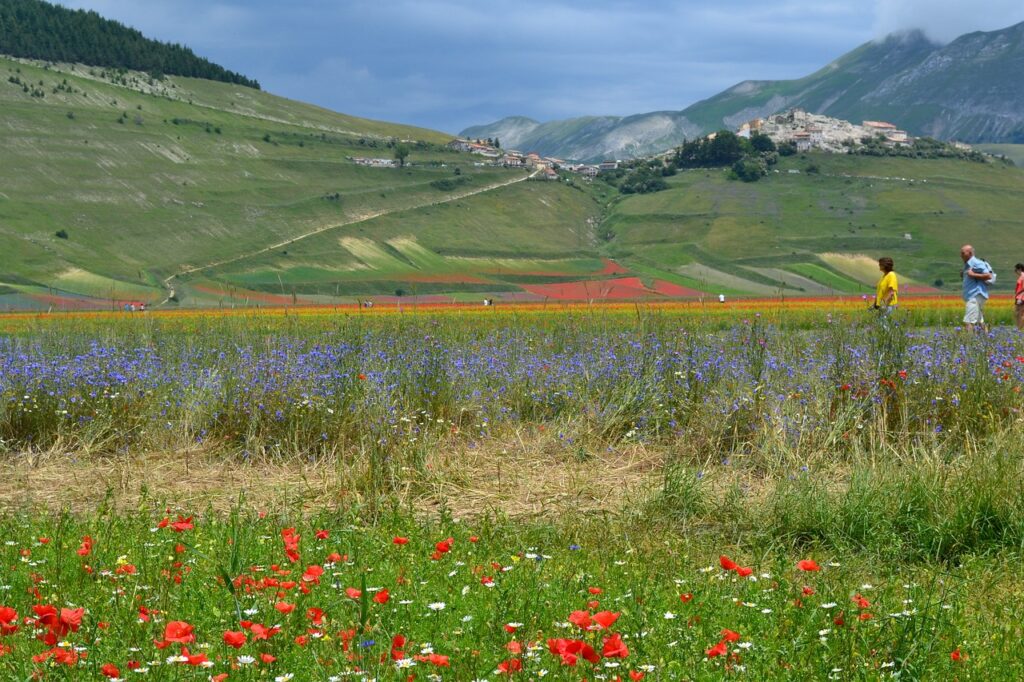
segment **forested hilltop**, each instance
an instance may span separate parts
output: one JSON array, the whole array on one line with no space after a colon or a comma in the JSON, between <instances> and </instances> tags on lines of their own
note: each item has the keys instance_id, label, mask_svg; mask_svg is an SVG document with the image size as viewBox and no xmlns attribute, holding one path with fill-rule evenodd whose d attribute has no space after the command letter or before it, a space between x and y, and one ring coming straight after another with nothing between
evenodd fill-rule
<instances>
[{"instance_id":1,"label":"forested hilltop","mask_svg":"<svg viewBox=\"0 0 1024 682\"><path fill-rule=\"evenodd\" d=\"M158 76L163 74L193 77L238 84L259 89L259 82L224 68L196 55L188 47L148 39L138 31L115 21L105 19L93 11L73 10L38 0L0 0L0 54L58 62L69 62L142 71Z\"/></svg>"}]
</instances>

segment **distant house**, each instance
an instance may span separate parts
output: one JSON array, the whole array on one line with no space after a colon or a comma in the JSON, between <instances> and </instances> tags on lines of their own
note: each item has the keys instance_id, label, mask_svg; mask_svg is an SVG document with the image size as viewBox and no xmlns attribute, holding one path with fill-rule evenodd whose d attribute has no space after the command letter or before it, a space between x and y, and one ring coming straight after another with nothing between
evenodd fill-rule
<instances>
[{"instance_id":1,"label":"distant house","mask_svg":"<svg viewBox=\"0 0 1024 682\"><path fill-rule=\"evenodd\" d=\"M525 164L528 168L535 169L545 168L547 165L537 153L531 152L526 155L525 160Z\"/></svg>"},{"instance_id":2,"label":"distant house","mask_svg":"<svg viewBox=\"0 0 1024 682\"><path fill-rule=\"evenodd\" d=\"M876 134L887 135L891 132L897 130L897 126L891 123L880 121L871 121L865 120L863 123L863 127L870 132Z\"/></svg>"},{"instance_id":3,"label":"distant house","mask_svg":"<svg viewBox=\"0 0 1024 682\"><path fill-rule=\"evenodd\" d=\"M471 152L474 144L468 140L460 139L455 139L450 141L447 146L454 151Z\"/></svg>"},{"instance_id":4,"label":"distant house","mask_svg":"<svg viewBox=\"0 0 1024 682\"><path fill-rule=\"evenodd\" d=\"M544 169L544 176L546 180L558 180L559 178L558 173L552 168L548 167Z\"/></svg>"},{"instance_id":5,"label":"distant house","mask_svg":"<svg viewBox=\"0 0 1024 682\"><path fill-rule=\"evenodd\" d=\"M524 163L523 157L519 155L506 154L502 159L502 164L507 167L522 167Z\"/></svg>"},{"instance_id":6,"label":"distant house","mask_svg":"<svg viewBox=\"0 0 1024 682\"><path fill-rule=\"evenodd\" d=\"M618 169L618 161L603 161L598 166L598 171L603 172L613 171Z\"/></svg>"},{"instance_id":7,"label":"distant house","mask_svg":"<svg viewBox=\"0 0 1024 682\"><path fill-rule=\"evenodd\" d=\"M379 158L349 157L356 165L383 168L390 168L395 166L395 159Z\"/></svg>"},{"instance_id":8,"label":"distant house","mask_svg":"<svg viewBox=\"0 0 1024 682\"><path fill-rule=\"evenodd\" d=\"M791 136L798 152L804 152L810 150L812 147L811 133L807 132L798 132Z\"/></svg>"},{"instance_id":9,"label":"distant house","mask_svg":"<svg viewBox=\"0 0 1024 682\"><path fill-rule=\"evenodd\" d=\"M824 132L822 128L815 126L809 126L804 130L809 134L812 147L820 146L824 141Z\"/></svg>"},{"instance_id":10,"label":"distant house","mask_svg":"<svg viewBox=\"0 0 1024 682\"><path fill-rule=\"evenodd\" d=\"M908 135L906 131L894 129L887 132L885 135L887 141L892 143L901 144L908 142Z\"/></svg>"},{"instance_id":11,"label":"distant house","mask_svg":"<svg viewBox=\"0 0 1024 682\"><path fill-rule=\"evenodd\" d=\"M583 176L592 178L597 176L599 172L598 167L591 165L584 165L578 170Z\"/></svg>"}]
</instances>

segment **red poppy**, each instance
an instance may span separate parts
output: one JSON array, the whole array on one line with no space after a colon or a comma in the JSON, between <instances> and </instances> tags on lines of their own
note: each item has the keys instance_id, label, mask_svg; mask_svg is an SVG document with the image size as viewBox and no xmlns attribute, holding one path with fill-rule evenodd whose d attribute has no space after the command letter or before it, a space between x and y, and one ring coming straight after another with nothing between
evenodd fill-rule
<instances>
[{"instance_id":1,"label":"red poppy","mask_svg":"<svg viewBox=\"0 0 1024 682\"><path fill-rule=\"evenodd\" d=\"M350 588L346 588L345 592L348 597L355 600L361 598L362 593L359 589L352 587L348 587Z\"/></svg>"},{"instance_id":2,"label":"red poppy","mask_svg":"<svg viewBox=\"0 0 1024 682\"><path fill-rule=\"evenodd\" d=\"M513 658L500 662L497 667L498 674L502 674L510 675L522 670L522 661L516 658Z\"/></svg>"},{"instance_id":3,"label":"red poppy","mask_svg":"<svg viewBox=\"0 0 1024 682\"><path fill-rule=\"evenodd\" d=\"M295 608L295 604L294 604L281 601L274 604L274 608L281 613L286 615L291 613Z\"/></svg>"},{"instance_id":4,"label":"red poppy","mask_svg":"<svg viewBox=\"0 0 1024 682\"><path fill-rule=\"evenodd\" d=\"M953 662L957 662L968 659L968 657L965 653L961 652L960 648L958 647L950 653L950 658Z\"/></svg>"},{"instance_id":5,"label":"red poppy","mask_svg":"<svg viewBox=\"0 0 1024 682\"><path fill-rule=\"evenodd\" d=\"M589 612L580 610L572 612L568 618L569 622L574 624L581 629L586 630L591 626L592 620Z\"/></svg>"},{"instance_id":6,"label":"red poppy","mask_svg":"<svg viewBox=\"0 0 1024 682\"><path fill-rule=\"evenodd\" d=\"M382 605L388 603L390 596L389 591L385 588L375 593L373 599L374 602Z\"/></svg>"},{"instance_id":7,"label":"red poppy","mask_svg":"<svg viewBox=\"0 0 1024 682\"><path fill-rule=\"evenodd\" d=\"M187 649L183 648L182 650L182 654L186 659L186 664L193 666L199 666L209 662L209 660L205 653L195 654L189 653Z\"/></svg>"},{"instance_id":8,"label":"red poppy","mask_svg":"<svg viewBox=\"0 0 1024 682\"><path fill-rule=\"evenodd\" d=\"M180 533L185 531L194 529L193 521L193 517L186 518L179 514L177 521L171 523L170 526L173 531Z\"/></svg>"},{"instance_id":9,"label":"red poppy","mask_svg":"<svg viewBox=\"0 0 1024 682\"><path fill-rule=\"evenodd\" d=\"M739 566L736 568L736 572L739 577L747 577L753 574L753 568Z\"/></svg>"},{"instance_id":10,"label":"red poppy","mask_svg":"<svg viewBox=\"0 0 1024 682\"><path fill-rule=\"evenodd\" d=\"M93 545L93 541L91 536L84 536L81 541L80 546L76 553L80 556L87 556L91 553Z\"/></svg>"},{"instance_id":11,"label":"red poppy","mask_svg":"<svg viewBox=\"0 0 1024 682\"><path fill-rule=\"evenodd\" d=\"M227 646L239 649L246 643L247 639L245 633L241 631L225 631L223 634L223 641Z\"/></svg>"},{"instance_id":12,"label":"red poppy","mask_svg":"<svg viewBox=\"0 0 1024 682\"><path fill-rule=\"evenodd\" d=\"M164 642L170 642L186 644L195 641L195 638L193 626L186 622L182 621L170 621L165 625Z\"/></svg>"},{"instance_id":13,"label":"red poppy","mask_svg":"<svg viewBox=\"0 0 1024 682\"><path fill-rule=\"evenodd\" d=\"M601 611L593 615L593 621L602 629L609 629L616 621L619 617L621 613L615 613L608 611Z\"/></svg>"},{"instance_id":14,"label":"red poppy","mask_svg":"<svg viewBox=\"0 0 1024 682\"><path fill-rule=\"evenodd\" d=\"M5 606L0 606L0 635L7 635L12 634L18 630L18 616L17 612L14 608Z\"/></svg>"},{"instance_id":15,"label":"red poppy","mask_svg":"<svg viewBox=\"0 0 1024 682\"><path fill-rule=\"evenodd\" d=\"M691 601L693 598L693 594L691 593L685 593L681 595L680 594L680 599L683 603L687 603Z\"/></svg>"},{"instance_id":16,"label":"red poppy","mask_svg":"<svg viewBox=\"0 0 1024 682\"><path fill-rule=\"evenodd\" d=\"M324 574L324 569L318 565L312 565L306 568L301 578L303 582L319 584L320 577Z\"/></svg>"},{"instance_id":17,"label":"red poppy","mask_svg":"<svg viewBox=\"0 0 1024 682\"><path fill-rule=\"evenodd\" d=\"M705 653L707 657L712 658L726 654L728 650L726 644L726 640L723 639L715 645L707 650Z\"/></svg>"},{"instance_id":18,"label":"red poppy","mask_svg":"<svg viewBox=\"0 0 1024 682\"><path fill-rule=\"evenodd\" d=\"M806 596L810 596L815 594L815 589L809 586L804 586L802 589L802 594Z\"/></svg>"},{"instance_id":19,"label":"red poppy","mask_svg":"<svg viewBox=\"0 0 1024 682\"><path fill-rule=\"evenodd\" d=\"M858 593L859 594L854 595L851 599L859 608L864 609L870 608L870 603L868 600Z\"/></svg>"},{"instance_id":20,"label":"red poppy","mask_svg":"<svg viewBox=\"0 0 1024 682\"><path fill-rule=\"evenodd\" d=\"M395 536L392 542L396 545L406 545L409 541L408 537Z\"/></svg>"},{"instance_id":21,"label":"red poppy","mask_svg":"<svg viewBox=\"0 0 1024 682\"><path fill-rule=\"evenodd\" d=\"M593 595L598 595L602 593L603 591L601 588L597 587L588 587L588 592Z\"/></svg>"},{"instance_id":22,"label":"red poppy","mask_svg":"<svg viewBox=\"0 0 1024 682\"><path fill-rule=\"evenodd\" d=\"M805 560L800 560L797 564L798 569L806 572L817 571L821 570L820 566L812 559L803 559Z\"/></svg>"},{"instance_id":23,"label":"red poppy","mask_svg":"<svg viewBox=\"0 0 1024 682\"><path fill-rule=\"evenodd\" d=\"M268 640L280 631L280 627L276 626L270 627L260 624L252 623L249 628L254 640Z\"/></svg>"},{"instance_id":24,"label":"red poppy","mask_svg":"<svg viewBox=\"0 0 1024 682\"><path fill-rule=\"evenodd\" d=\"M100 671L103 675L109 678L120 678L120 672L118 668L114 664L110 663L106 663L101 666Z\"/></svg>"},{"instance_id":25,"label":"red poppy","mask_svg":"<svg viewBox=\"0 0 1024 682\"><path fill-rule=\"evenodd\" d=\"M630 671L629 676L634 682L638 682L644 678L645 673L638 671Z\"/></svg>"},{"instance_id":26,"label":"red poppy","mask_svg":"<svg viewBox=\"0 0 1024 682\"><path fill-rule=\"evenodd\" d=\"M63 630L69 630L76 633L81 625L81 621L84 614L84 608L72 609L62 608L60 612L59 620Z\"/></svg>"},{"instance_id":27,"label":"red poppy","mask_svg":"<svg viewBox=\"0 0 1024 682\"><path fill-rule=\"evenodd\" d=\"M603 639L602 656L606 658L626 658L629 654L629 650L618 633L615 633Z\"/></svg>"},{"instance_id":28,"label":"red poppy","mask_svg":"<svg viewBox=\"0 0 1024 682\"><path fill-rule=\"evenodd\" d=\"M723 641L732 642L738 641L740 638L740 634L734 631L728 629L724 629L720 632L723 638Z\"/></svg>"},{"instance_id":29,"label":"red poppy","mask_svg":"<svg viewBox=\"0 0 1024 682\"><path fill-rule=\"evenodd\" d=\"M271 654L267 653L262 653L260 656L261 661L266 664L269 664L274 662L277 660L276 657Z\"/></svg>"},{"instance_id":30,"label":"red poppy","mask_svg":"<svg viewBox=\"0 0 1024 682\"><path fill-rule=\"evenodd\" d=\"M281 535L285 546L285 553L289 560L294 563L299 561L299 546L300 536L296 533L295 528L286 528L281 531Z\"/></svg>"},{"instance_id":31,"label":"red poppy","mask_svg":"<svg viewBox=\"0 0 1024 682\"><path fill-rule=\"evenodd\" d=\"M319 540L324 540L328 539L330 534L328 530L322 529L315 532L315 538Z\"/></svg>"},{"instance_id":32,"label":"red poppy","mask_svg":"<svg viewBox=\"0 0 1024 682\"><path fill-rule=\"evenodd\" d=\"M728 557L724 555L720 555L719 561L721 568L727 571L733 571L737 569L738 565Z\"/></svg>"},{"instance_id":33,"label":"red poppy","mask_svg":"<svg viewBox=\"0 0 1024 682\"><path fill-rule=\"evenodd\" d=\"M306 616L313 624L319 626L323 624L324 612L322 609L316 607L307 608Z\"/></svg>"}]
</instances>

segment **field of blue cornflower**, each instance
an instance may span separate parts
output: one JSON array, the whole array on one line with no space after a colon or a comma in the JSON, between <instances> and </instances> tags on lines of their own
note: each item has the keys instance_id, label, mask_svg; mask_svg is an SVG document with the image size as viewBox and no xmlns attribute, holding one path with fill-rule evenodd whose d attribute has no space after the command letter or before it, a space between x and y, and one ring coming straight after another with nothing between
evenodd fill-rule
<instances>
[{"instance_id":1,"label":"field of blue cornflower","mask_svg":"<svg viewBox=\"0 0 1024 682\"><path fill-rule=\"evenodd\" d=\"M30 485L33 467L60 465L68 483L86 469L153 457L200 457L254 472L256 479L227 510L151 495L121 506L109 490L95 511L67 509L60 481L50 483L45 504L17 505L18 492L5 495L0 531L0 669L7 679L419 680L861 679L1018 679L1023 673L1019 556L1024 546L1023 340L1009 327L976 334L911 318L877 319L860 312L805 309L796 317L745 310L712 319L687 310L622 308L603 313L518 311L353 315L154 315L8 320L0 345L0 455ZM338 498L311 510L308 500L264 497L258 472L282 464L335 470ZM570 480L556 512L529 512L470 494L473 482L530 492L540 475ZM599 496L627 484L609 462L626 452L645 474L625 495ZM464 480L460 496L424 482ZM591 474L586 497L572 482Z\"/></svg>"}]
</instances>

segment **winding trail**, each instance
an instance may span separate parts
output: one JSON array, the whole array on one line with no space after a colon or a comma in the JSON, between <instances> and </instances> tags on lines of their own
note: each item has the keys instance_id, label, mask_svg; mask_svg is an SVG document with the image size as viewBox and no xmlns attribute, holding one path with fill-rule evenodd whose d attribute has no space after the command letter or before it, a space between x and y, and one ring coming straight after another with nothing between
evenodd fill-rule
<instances>
[{"instance_id":1,"label":"winding trail","mask_svg":"<svg viewBox=\"0 0 1024 682\"><path fill-rule=\"evenodd\" d=\"M327 225L253 251L229 258L216 261L199 266L187 267L160 281L167 293L165 298L154 307L163 306L174 297L176 293L172 280L182 276L192 274L216 267L248 259L297 242L307 238L333 230L368 221L382 216L444 204L512 185L535 177L539 170L526 175L521 175L511 180L507 180L436 200L399 208L384 209L360 215L344 222Z\"/></svg>"}]
</instances>

